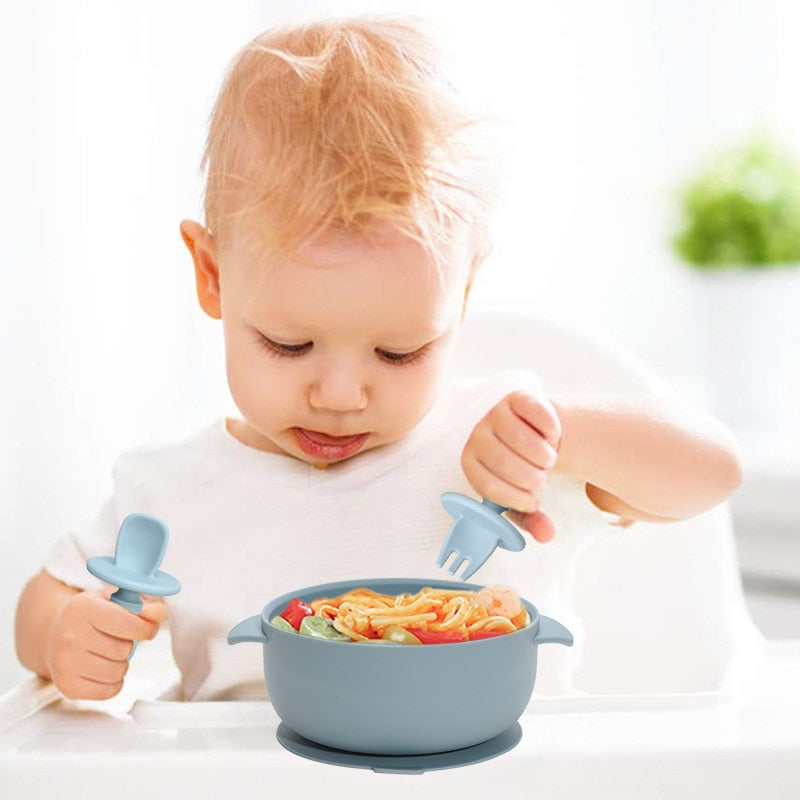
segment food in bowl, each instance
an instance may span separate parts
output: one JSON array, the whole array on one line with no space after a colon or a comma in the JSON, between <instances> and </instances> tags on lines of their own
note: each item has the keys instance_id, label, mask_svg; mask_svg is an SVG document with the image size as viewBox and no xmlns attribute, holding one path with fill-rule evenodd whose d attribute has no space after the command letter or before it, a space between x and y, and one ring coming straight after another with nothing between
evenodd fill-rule
<instances>
[{"instance_id":1,"label":"food in bowl","mask_svg":"<svg viewBox=\"0 0 800 800\"><path fill-rule=\"evenodd\" d=\"M292 598L284 609L269 621L276 627L327 640L411 645L456 643L477 640L514 632L528 625L530 618L517 593L508 587L493 585L478 590L423 587L419 592L390 595L362 585L335 597L321 597L307 603L296 597Z\"/></svg>"}]
</instances>

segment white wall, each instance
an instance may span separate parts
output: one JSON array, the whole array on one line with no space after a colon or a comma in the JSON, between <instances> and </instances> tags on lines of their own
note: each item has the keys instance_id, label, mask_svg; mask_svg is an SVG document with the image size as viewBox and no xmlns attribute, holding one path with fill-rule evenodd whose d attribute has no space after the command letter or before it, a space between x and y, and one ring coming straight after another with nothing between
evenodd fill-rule
<instances>
[{"instance_id":1,"label":"white wall","mask_svg":"<svg viewBox=\"0 0 800 800\"><path fill-rule=\"evenodd\" d=\"M795 36L800 16L791 0L630 0L551 2L290 2L205 2L38 2L5 8L0 33L0 70L5 108L0 143L4 192L0 193L0 273L3 290L0 324L0 529L4 555L0 588L0 692L26 675L15 661L12 639L13 607L25 579L36 570L44 550L68 523L90 514L103 496L115 454L132 445L207 419L227 403L217 326L202 316L194 302L191 270L176 228L182 216L199 216L201 188L197 170L208 112L224 68L234 51L262 27L295 16L379 10L431 13L467 96L496 119L502 193L495 226L495 251L473 294L473 310L513 309L551 316L599 335L614 337L682 383L698 382L687 276L666 250L673 187L701 155L767 121L791 141L800 143L800 121L794 85L800 62Z\"/></svg>"}]
</instances>

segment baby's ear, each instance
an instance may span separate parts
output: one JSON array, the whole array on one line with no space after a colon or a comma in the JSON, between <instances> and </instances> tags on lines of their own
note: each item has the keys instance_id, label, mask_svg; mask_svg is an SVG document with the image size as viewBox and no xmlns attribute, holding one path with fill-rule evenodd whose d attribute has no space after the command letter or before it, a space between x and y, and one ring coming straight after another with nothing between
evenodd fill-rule
<instances>
[{"instance_id":1,"label":"baby's ear","mask_svg":"<svg viewBox=\"0 0 800 800\"><path fill-rule=\"evenodd\" d=\"M464 295L461 315L461 319L463 323L463 321L466 314L468 301L473 282L472 277L466 285Z\"/></svg>"},{"instance_id":2,"label":"baby's ear","mask_svg":"<svg viewBox=\"0 0 800 800\"><path fill-rule=\"evenodd\" d=\"M221 310L219 280L219 271L214 251L212 234L204 227L193 220L183 220L180 225L180 230L183 240L190 252L194 265L197 295L200 305L207 315L215 319L221 319Z\"/></svg>"}]
</instances>

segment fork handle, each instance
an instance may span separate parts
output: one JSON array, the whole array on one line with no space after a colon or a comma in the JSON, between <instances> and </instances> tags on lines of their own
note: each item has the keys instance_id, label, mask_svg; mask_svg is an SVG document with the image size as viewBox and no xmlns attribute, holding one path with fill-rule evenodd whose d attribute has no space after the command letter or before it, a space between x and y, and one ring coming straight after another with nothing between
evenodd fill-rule
<instances>
[{"instance_id":1,"label":"fork handle","mask_svg":"<svg viewBox=\"0 0 800 800\"><path fill-rule=\"evenodd\" d=\"M506 511L510 510L509 508L498 504L484 497L482 500L482 504L499 515Z\"/></svg>"}]
</instances>

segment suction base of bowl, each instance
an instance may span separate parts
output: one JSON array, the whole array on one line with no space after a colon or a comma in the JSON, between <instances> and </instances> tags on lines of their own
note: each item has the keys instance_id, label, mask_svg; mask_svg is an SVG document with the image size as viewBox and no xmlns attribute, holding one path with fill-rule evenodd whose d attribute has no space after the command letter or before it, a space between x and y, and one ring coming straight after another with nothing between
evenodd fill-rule
<instances>
[{"instance_id":1,"label":"suction base of bowl","mask_svg":"<svg viewBox=\"0 0 800 800\"><path fill-rule=\"evenodd\" d=\"M491 759L509 751L518 744L522 736L521 726L517 721L505 731L492 739L470 747L439 753L415 755L388 755L366 754L334 749L311 741L297 734L282 721L277 728L277 739L284 748L301 757L328 764L356 768L369 769L379 773L422 774L427 771L460 767Z\"/></svg>"}]
</instances>

